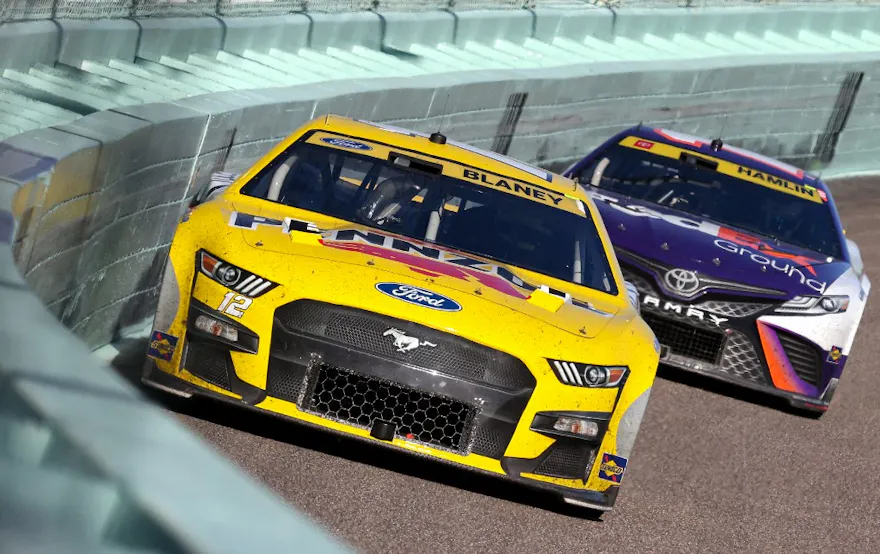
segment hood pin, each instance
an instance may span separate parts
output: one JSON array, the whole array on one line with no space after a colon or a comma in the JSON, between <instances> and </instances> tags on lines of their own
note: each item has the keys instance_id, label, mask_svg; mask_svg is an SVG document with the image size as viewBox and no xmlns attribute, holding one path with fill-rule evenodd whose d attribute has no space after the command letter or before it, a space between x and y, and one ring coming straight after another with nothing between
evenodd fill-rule
<instances>
[{"instance_id":1,"label":"hood pin","mask_svg":"<svg viewBox=\"0 0 880 554\"><path fill-rule=\"evenodd\" d=\"M720 260L720 259L716 257L712 260L713 262L716 266L720 266L721 261Z\"/></svg>"},{"instance_id":2,"label":"hood pin","mask_svg":"<svg viewBox=\"0 0 880 554\"><path fill-rule=\"evenodd\" d=\"M625 225L622 223L621 222L618 226L618 229L622 231L625 231L626 229Z\"/></svg>"},{"instance_id":3,"label":"hood pin","mask_svg":"<svg viewBox=\"0 0 880 554\"><path fill-rule=\"evenodd\" d=\"M661 244L661 249L665 251L668 251L669 249L669 245L665 242Z\"/></svg>"}]
</instances>

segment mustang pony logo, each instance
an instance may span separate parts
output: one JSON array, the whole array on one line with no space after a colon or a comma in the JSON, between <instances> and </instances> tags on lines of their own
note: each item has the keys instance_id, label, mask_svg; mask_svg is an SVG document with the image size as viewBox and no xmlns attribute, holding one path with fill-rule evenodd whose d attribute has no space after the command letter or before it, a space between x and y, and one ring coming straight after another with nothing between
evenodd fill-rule
<instances>
[{"instance_id":1,"label":"mustang pony logo","mask_svg":"<svg viewBox=\"0 0 880 554\"><path fill-rule=\"evenodd\" d=\"M407 352L415 349L421 346L425 346L436 347L437 345L428 341L419 339L411 336L407 336L405 332L394 328L389 328L383 334L383 336L387 336L391 335L395 338L393 345L397 350L399 352Z\"/></svg>"}]
</instances>

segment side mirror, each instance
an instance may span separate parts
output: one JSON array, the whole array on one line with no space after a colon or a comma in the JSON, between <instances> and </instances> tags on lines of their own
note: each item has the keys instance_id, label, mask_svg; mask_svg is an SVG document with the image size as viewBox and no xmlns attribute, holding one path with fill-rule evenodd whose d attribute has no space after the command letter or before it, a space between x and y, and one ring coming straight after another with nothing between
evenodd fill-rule
<instances>
[{"instance_id":1,"label":"side mirror","mask_svg":"<svg viewBox=\"0 0 880 554\"><path fill-rule=\"evenodd\" d=\"M189 207L192 208L209 200L215 195L229 187L235 182L239 175L228 172L216 172L211 175L210 181L200 189L198 193L193 197Z\"/></svg>"},{"instance_id":2,"label":"side mirror","mask_svg":"<svg viewBox=\"0 0 880 554\"><path fill-rule=\"evenodd\" d=\"M624 281L630 301L633 305L637 312L640 313L640 307L639 296L638 291L634 284L628 281Z\"/></svg>"},{"instance_id":3,"label":"side mirror","mask_svg":"<svg viewBox=\"0 0 880 554\"><path fill-rule=\"evenodd\" d=\"M860 250L857 244L847 237L846 242L850 257L853 269L858 277L861 277L864 272L864 266Z\"/></svg>"}]
</instances>

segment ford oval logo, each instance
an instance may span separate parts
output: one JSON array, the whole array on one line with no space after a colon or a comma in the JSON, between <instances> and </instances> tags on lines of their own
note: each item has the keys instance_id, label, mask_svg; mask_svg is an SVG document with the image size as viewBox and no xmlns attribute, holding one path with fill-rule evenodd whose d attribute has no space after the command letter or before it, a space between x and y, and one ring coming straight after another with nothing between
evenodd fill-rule
<instances>
[{"instance_id":1,"label":"ford oval logo","mask_svg":"<svg viewBox=\"0 0 880 554\"><path fill-rule=\"evenodd\" d=\"M396 283L378 283L375 288L384 294L412 304L416 304L433 309L450 312L456 312L462 309L461 305L449 298L439 294L420 288L411 285Z\"/></svg>"},{"instance_id":2,"label":"ford oval logo","mask_svg":"<svg viewBox=\"0 0 880 554\"><path fill-rule=\"evenodd\" d=\"M338 138L322 138L321 141L325 143L340 147L365 151L372 150L372 147L364 143L348 139Z\"/></svg>"}]
</instances>

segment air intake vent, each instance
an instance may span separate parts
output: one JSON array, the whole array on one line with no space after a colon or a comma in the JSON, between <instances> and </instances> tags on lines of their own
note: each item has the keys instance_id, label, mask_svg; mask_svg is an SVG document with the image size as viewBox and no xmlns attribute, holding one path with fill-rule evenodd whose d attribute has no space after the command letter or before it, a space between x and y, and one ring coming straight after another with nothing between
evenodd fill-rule
<instances>
[{"instance_id":1,"label":"air intake vent","mask_svg":"<svg viewBox=\"0 0 880 554\"><path fill-rule=\"evenodd\" d=\"M778 337L788 359L798 376L806 382L816 387L819 382L821 366L820 361L821 359L817 350L812 344L792 334L780 330L776 330Z\"/></svg>"}]
</instances>

